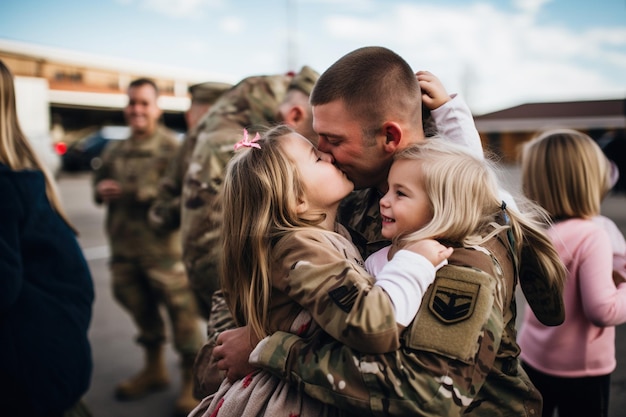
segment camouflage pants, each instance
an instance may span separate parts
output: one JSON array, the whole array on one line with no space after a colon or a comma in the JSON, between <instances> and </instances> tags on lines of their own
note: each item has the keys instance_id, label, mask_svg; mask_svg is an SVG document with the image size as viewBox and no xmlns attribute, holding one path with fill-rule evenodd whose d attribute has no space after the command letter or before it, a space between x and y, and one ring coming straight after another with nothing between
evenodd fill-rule
<instances>
[{"instance_id":1,"label":"camouflage pants","mask_svg":"<svg viewBox=\"0 0 626 417\"><path fill-rule=\"evenodd\" d=\"M182 262L173 260L148 258L144 259L114 259L111 264L113 294L118 302L129 312L139 331L137 342L145 346L152 346L164 343L166 336L165 324L159 306L164 305L172 325L175 349L184 357L195 356L204 341L196 300L190 289L187 277Z\"/></svg>"}]
</instances>

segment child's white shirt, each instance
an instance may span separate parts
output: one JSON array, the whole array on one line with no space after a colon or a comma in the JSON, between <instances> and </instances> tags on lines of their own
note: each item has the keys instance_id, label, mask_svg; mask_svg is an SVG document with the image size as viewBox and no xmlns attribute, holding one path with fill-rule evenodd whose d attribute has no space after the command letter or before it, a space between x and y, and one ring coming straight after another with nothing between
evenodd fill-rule
<instances>
[{"instance_id":1,"label":"child's white shirt","mask_svg":"<svg viewBox=\"0 0 626 417\"><path fill-rule=\"evenodd\" d=\"M406 327L411 323L421 305L422 299L429 285L434 281L436 272L441 267L447 264L447 259L436 267L428 260L424 256L408 250L399 250L391 260L387 260L390 245L372 254L365 260L365 266L368 272L377 279L375 284L384 289L392 301L395 311L397 323Z\"/></svg>"}]
</instances>

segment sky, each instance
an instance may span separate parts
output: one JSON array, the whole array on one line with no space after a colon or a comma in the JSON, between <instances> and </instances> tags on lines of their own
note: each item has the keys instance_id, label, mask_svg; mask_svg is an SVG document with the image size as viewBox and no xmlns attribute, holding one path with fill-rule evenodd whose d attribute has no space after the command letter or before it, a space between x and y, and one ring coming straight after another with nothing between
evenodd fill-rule
<instances>
[{"instance_id":1,"label":"sky","mask_svg":"<svg viewBox=\"0 0 626 417\"><path fill-rule=\"evenodd\" d=\"M320 73L346 53L363 46L384 46L402 55L415 71L428 70L440 78L449 93L460 93L475 114L483 114L526 103L626 98L626 0L265 0L1 0L0 5L0 38L107 57L133 60L152 66L165 66L205 71L218 81L236 82L247 76L284 73L308 64Z\"/></svg>"}]
</instances>

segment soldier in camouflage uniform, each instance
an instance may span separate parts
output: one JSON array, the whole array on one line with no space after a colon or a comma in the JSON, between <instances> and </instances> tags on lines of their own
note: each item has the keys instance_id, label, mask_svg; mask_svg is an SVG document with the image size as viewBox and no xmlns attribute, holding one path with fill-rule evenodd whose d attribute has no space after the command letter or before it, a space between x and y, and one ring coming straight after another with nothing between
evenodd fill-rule
<instances>
[{"instance_id":1,"label":"soldier in camouflage uniform","mask_svg":"<svg viewBox=\"0 0 626 417\"><path fill-rule=\"evenodd\" d=\"M319 74L306 65L298 74L248 77L222 95L189 138L192 142L193 149L183 186L181 223L184 262L193 287L203 298L209 311L213 292L219 289L219 279L217 271L218 257L219 227L221 223L221 213L217 199L223 178L224 167L233 154L233 145L241 137L243 128L253 131L262 130L279 123L291 125L301 134L311 140L316 138L311 126L312 120L308 97Z\"/></svg>"},{"instance_id":2,"label":"soldier in camouflage uniform","mask_svg":"<svg viewBox=\"0 0 626 417\"><path fill-rule=\"evenodd\" d=\"M186 415L197 403L192 394L191 370L195 356L204 341L195 299L190 289L182 261L182 252L179 233L175 231L157 232L148 225L148 211L157 194L159 181L179 146L175 133L157 124L162 112L157 105L158 89L150 79L140 79L132 82L128 89L129 102L123 112L131 129L131 136L126 140L113 143L104 150L102 166L94 172L93 180L96 202L107 204L106 230L111 250L112 287L115 298L131 315L139 330L138 342L145 350L145 366L139 373L116 386L117 399L134 399L169 385L163 348L166 336L165 325L159 309L164 304L172 324L175 348L181 356L182 378L182 389L176 403L177 413Z\"/></svg>"},{"instance_id":3,"label":"soldier in camouflage uniform","mask_svg":"<svg viewBox=\"0 0 626 417\"><path fill-rule=\"evenodd\" d=\"M196 84L189 87L189 92L191 96L191 104L185 115L187 126L187 134L175 157L171 160L165 173L160 182L158 195L151 207L149 213L150 225L157 230L172 231L180 227L182 183L187 169L195 141L189 138L194 136L195 128L202 118L222 94L233 85L225 83L206 82L200 84Z\"/></svg>"},{"instance_id":4,"label":"soldier in camouflage uniform","mask_svg":"<svg viewBox=\"0 0 626 417\"><path fill-rule=\"evenodd\" d=\"M316 142L316 135L312 128L312 114L308 103L309 95L319 74L307 65L295 74L247 77L222 95L187 138L186 145L191 154L183 185L181 213L181 226L184 262L193 289L200 301L201 309L208 320L207 332L209 339L198 356L195 374L197 391L196 397L201 399L209 392L213 392L221 382L221 378L213 372L206 372L207 368L212 369L211 352L216 331L234 327L234 323L219 291L220 286L217 268L219 263L219 230L221 223L221 210L217 199L222 183L225 165L233 155L233 145L241 136L244 128L251 130L261 130L280 123L287 124L311 141Z\"/></svg>"},{"instance_id":5,"label":"soldier in camouflage uniform","mask_svg":"<svg viewBox=\"0 0 626 417\"><path fill-rule=\"evenodd\" d=\"M423 415L532 416L540 412L542 400L519 365L515 325L516 309L514 296L518 273L528 301L546 322L557 324L563 321L562 299L559 291L544 284L542 278L546 271L539 268L527 246L521 250L521 263L514 264L506 236L500 236L481 247L458 249L448 261L456 267L447 269L448 275L437 277L413 323L402 335L402 349L381 359L361 354L338 343L322 332L306 340L280 332L269 337L255 353L257 363L302 387L309 395L342 408L359 409L371 415ZM383 48L363 48L346 55L320 77L311 97L319 149L332 154L336 162L360 190L343 203L340 222L345 225L364 256L387 244L380 234L379 200L387 188L386 179L393 156L401 148L424 141L419 87L410 83L407 74L412 71L399 56ZM214 353L218 368L228 369L228 376L242 355L226 357L225 353L245 349L249 333L237 330L220 334ZM462 310L455 300L460 294L472 300L470 309L458 316L454 310ZM398 71L404 74L402 84L391 80Z\"/></svg>"},{"instance_id":6,"label":"soldier in camouflage uniform","mask_svg":"<svg viewBox=\"0 0 626 417\"><path fill-rule=\"evenodd\" d=\"M159 185L159 193L150 210L149 216L150 224L156 229L165 231L178 229L180 224L182 184L195 143L195 131L196 127L221 95L230 88L232 84L215 82L206 82L190 86L188 90L191 97L190 108L184 113L187 126L187 133L182 145L178 149L176 157L172 159Z\"/></svg>"}]
</instances>

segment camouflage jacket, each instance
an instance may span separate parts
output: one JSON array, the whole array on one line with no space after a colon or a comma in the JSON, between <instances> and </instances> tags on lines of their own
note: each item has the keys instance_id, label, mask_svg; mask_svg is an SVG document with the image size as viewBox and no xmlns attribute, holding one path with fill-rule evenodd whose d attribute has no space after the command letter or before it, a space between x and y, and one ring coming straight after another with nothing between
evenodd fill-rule
<instances>
[{"instance_id":1,"label":"camouflage jacket","mask_svg":"<svg viewBox=\"0 0 626 417\"><path fill-rule=\"evenodd\" d=\"M311 228L298 230L283 236L272 249L272 271L273 275L270 314L270 333L281 330L288 330L302 310L307 311L316 323L335 339L349 346L369 352L389 352L399 348L399 332L396 324L393 306L388 296L381 287L373 286L374 280L365 270L361 256L348 239L339 234Z\"/></svg>"},{"instance_id":2,"label":"camouflage jacket","mask_svg":"<svg viewBox=\"0 0 626 417\"><path fill-rule=\"evenodd\" d=\"M256 364L302 387L310 396L345 410L360 410L362 415L389 416L536 416L541 414L541 397L519 365L515 325L516 312L515 299L516 276L506 237L496 236L480 247L457 248L446 266L438 271L434 284L428 290L417 316L401 337L402 346L398 351L381 355L364 354L339 343L321 331L306 340L285 332L278 332L263 340L251 357Z\"/></svg>"},{"instance_id":3,"label":"camouflage jacket","mask_svg":"<svg viewBox=\"0 0 626 417\"><path fill-rule=\"evenodd\" d=\"M192 285L196 291L209 299L213 292L219 288L219 277L217 269L219 258L219 236L222 220L221 205L219 198L225 167L233 154L233 145L242 138L244 126L252 132L267 128L278 123L278 106L285 96L291 77L285 75L251 77L247 78L222 95L200 122L195 131L188 139L193 141L189 146L193 148L183 184L181 215L181 229L183 249L183 259Z\"/></svg>"},{"instance_id":4,"label":"camouflage jacket","mask_svg":"<svg viewBox=\"0 0 626 417\"><path fill-rule=\"evenodd\" d=\"M186 136L184 141L177 151L175 156L171 160L159 184L158 193L149 210L149 223L155 230L168 231L172 231L180 228L181 204L181 198L183 181L195 142L195 137Z\"/></svg>"},{"instance_id":5,"label":"camouflage jacket","mask_svg":"<svg viewBox=\"0 0 626 417\"><path fill-rule=\"evenodd\" d=\"M121 198L107 203L106 228L113 258L129 258L141 256L154 256L181 257L180 235L173 232L168 233L156 232L148 225L148 211L157 194L160 178L179 147L179 143L173 132L161 126L152 137L142 140L137 140L132 137L126 140L113 142L104 149L102 166L93 173L93 186L104 179L113 179L120 184L123 194ZM94 200L100 205L102 201L94 191Z\"/></svg>"}]
</instances>

